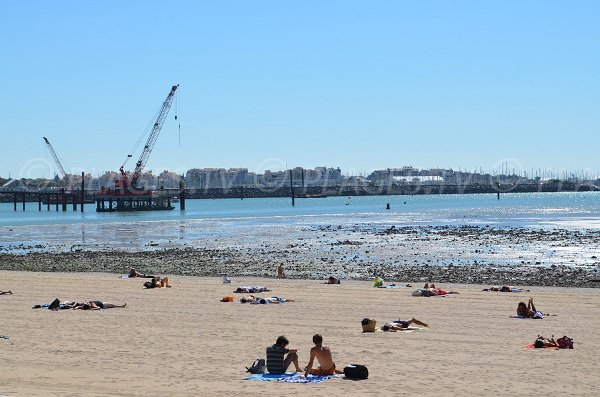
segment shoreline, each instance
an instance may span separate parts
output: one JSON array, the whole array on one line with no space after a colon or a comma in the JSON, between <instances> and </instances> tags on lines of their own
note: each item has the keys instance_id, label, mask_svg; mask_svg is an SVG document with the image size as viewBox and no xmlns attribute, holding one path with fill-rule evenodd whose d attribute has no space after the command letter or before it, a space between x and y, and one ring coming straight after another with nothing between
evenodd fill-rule
<instances>
[{"instance_id":1,"label":"shoreline","mask_svg":"<svg viewBox=\"0 0 600 397\"><path fill-rule=\"evenodd\" d=\"M0 270L51 272L90 272L127 273L131 267L147 273L195 276L274 277L277 264L283 263L287 278L323 280L331 275L348 280L369 280L382 276L387 282L410 283L433 282L447 283L531 286L600 287L598 272L600 266L594 248L600 232L587 230L575 231L560 229L542 230L464 226L421 226L391 227L383 229L367 225L344 227L329 225L307 227L290 234L273 234L251 238L247 236L235 236L201 239L174 246L157 244L153 247L79 245L75 252L54 252L46 247L20 247L25 253L17 253L5 248L0 251Z\"/></svg>"}]
</instances>

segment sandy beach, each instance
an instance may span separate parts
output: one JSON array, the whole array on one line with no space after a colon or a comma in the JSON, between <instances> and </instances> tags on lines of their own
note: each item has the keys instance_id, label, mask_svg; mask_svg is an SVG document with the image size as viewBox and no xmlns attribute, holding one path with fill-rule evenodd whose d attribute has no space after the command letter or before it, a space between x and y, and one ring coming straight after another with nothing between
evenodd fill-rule
<instances>
[{"instance_id":1,"label":"sandy beach","mask_svg":"<svg viewBox=\"0 0 600 397\"><path fill-rule=\"evenodd\" d=\"M0 340L3 364L0 373L0 395L17 396L142 396L157 393L174 396L261 395L412 395L420 393L462 395L596 395L600 382L597 376L596 358L600 352L596 339L600 304L600 290L582 288L528 287L532 292L520 293L481 292L484 285L445 284L444 288L460 291L459 295L436 298L411 297L412 288L376 289L367 281L345 281L338 285L325 285L322 280L299 280L235 277L232 284L223 284L220 278L171 275L172 288L146 290L139 279L121 279L117 273L51 273L0 271L0 290L12 289L13 295L0 295L0 310L3 318L0 334L10 338ZM354 362L367 365L371 374L366 381L351 381L341 378L315 384L245 381L245 369L254 359L265 356L265 348L283 333L290 339L290 347L299 349L300 366L307 364L312 335L317 332L324 336L325 344L331 347L338 367ZM244 284L267 285L273 293L297 301L279 305L248 305L218 302L224 295L232 295L233 288ZM406 333L361 333L360 320L365 317L376 319L381 326L386 321L415 317L430 324L430 328ZM91 311L31 309L34 304L50 303L56 297L67 300L97 299L117 303L127 302L127 308ZM571 336L575 342L575 350L525 349L538 335ZM538 320L511 319L518 302L533 296L539 310L557 315Z\"/></svg>"}]
</instances>

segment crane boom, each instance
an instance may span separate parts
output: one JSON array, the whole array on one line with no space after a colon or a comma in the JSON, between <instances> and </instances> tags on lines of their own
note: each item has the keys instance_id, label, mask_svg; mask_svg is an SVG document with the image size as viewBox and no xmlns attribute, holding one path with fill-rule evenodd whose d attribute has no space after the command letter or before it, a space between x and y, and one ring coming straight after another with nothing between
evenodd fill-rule
<instances>
[{"instance_id":1,"label":"crane boom","mask_svg":"<svg viewBox=\"0 0 600 397\"><path fill-rule=\"evenodd\" d=\"M61 177L62 178L66 177L66 173L58 157L49 141L46 137L43 137L49 151L55 162Z\"/></svg>"},{"instance_id":2,"label":"crane boom","mask_svg":"<svg viewBox=\"0 0 600 397\"><path fill-rule=\"evenodd\" d=\"M160 132L172 104L175 92L180 85L174 85L164 101L159 111L158 116L153 125L151 132L139 158L128 182L127 174L125 172L122 165L120 169L121 174L127 186L135 189L137 181L143 170Z\"/></svg>"}]
</instances>

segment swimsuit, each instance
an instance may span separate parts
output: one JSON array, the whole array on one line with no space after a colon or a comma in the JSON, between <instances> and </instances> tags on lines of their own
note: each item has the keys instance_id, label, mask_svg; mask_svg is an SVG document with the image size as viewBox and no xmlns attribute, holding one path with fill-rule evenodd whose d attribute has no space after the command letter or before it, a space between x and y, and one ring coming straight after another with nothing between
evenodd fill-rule
<instances>
[{"instance_id":1,"label":"swimsuit","mask_svg":"<svg viewBox=\"0 0 600 397\"><path fill-rule=\"evenodd\" d=\"M329 369L325 370L320 367L315 369L311 370L311 374L315 375L316 376L320 376L331 375L335 374L336 367L335 366L335 362L332 367Z\"/></svg>"}]
</instances>

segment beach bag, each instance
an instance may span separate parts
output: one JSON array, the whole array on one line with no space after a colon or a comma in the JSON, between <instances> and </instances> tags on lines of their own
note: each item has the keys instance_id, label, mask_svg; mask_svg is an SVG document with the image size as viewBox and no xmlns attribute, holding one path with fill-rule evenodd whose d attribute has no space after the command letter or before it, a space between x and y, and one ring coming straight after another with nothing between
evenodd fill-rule
<instances>
[{"instance_id":1,"label":"beach bag","mask_svg":"<svg viewBox=\"0 0 600 397\"><path fill-rule=\"evenodd\" d=\"M358 364L350 364L344 368L344 373L345 377L352 379L367 379L368 377L368 369L366 366Z\"/></svg>"},{"instance_id":2,"label":"beach bag","mask_svg":"<svg viewBox=\"0 0 600 397\"><path fill-rule=\"evenodd\" d=\"M376 320L366 318L361 321L363 332L375 332L376 328Z\"/></svg>"},{"instance_id":3,"label":"beach bag","mask_svg":"<svg viewBox=\"0 0 600 397\"><path fill-rule=\"evenodd\" d=\"M251 367L246 367L247 371L253 374L260 374L265 372L266 368L266 363L265 359L261 358L257 358Z\"/></svg>"},{"instance_id":4,"label":"beach bag","mask_svg":"<svg viewBox=\"0 0 600 397\"><path fill-rule=\"evenodd\" d=\"M563 349L573 349L573 339L568 337L566 335L561 338L557 339L556 344L557 342L558 348Z\"/></svg>"}]
</instances>

